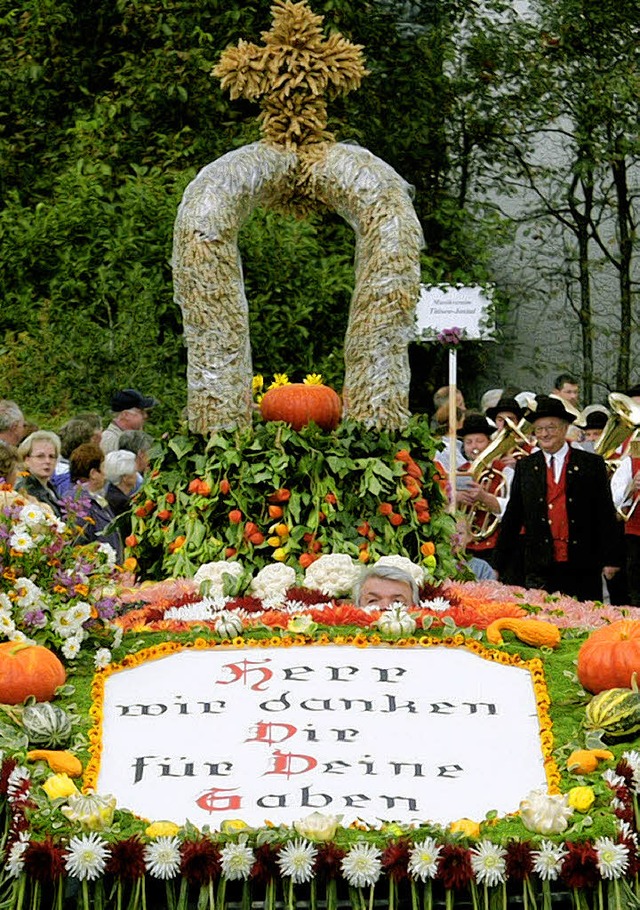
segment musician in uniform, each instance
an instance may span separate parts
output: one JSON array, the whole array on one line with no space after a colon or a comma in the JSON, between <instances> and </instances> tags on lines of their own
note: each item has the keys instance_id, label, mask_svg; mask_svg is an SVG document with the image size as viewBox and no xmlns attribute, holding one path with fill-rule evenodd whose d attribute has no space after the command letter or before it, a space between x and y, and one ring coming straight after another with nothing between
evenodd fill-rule
<instances>
[{"instance_id":1,"label":"musician in uniform","mask_svg":"<svg viewBox=\"0 0 640 910\"><path fill-rule=\"evenodd\" d=\"M466 460L460 465L456 495L456 504L467 516L471 536L465 547L471 555L486 560L491 566L498 533L498 525L507 503L513 470L503 458L492 459L488 464L483 464L474 478L470 473L473 463L489 446L495 429L484 415L472 413L466 416L459 434L462 439L463 451Z\"/></svg>"},{"instance_id":2,"label":"musician in uniform","mask_svg":"<svg viewBox=\"0 0 640 910\"><path fill-rule=\"evenodd\" d=\"M626 455L619 459L619 463L611 479L611 488L614 504L620 515L624 515L624 545L627 585L628 603L634 606L640 606L640 507L640 453L638 443L632 442Z\"/></svg>"},{"instance_id":3,"label":"musician in uniform","mask_svg":"<svg viewBox=\"0 0 640 910\"><path fill-rule=\"evenodd\" d=\"M539 395L525 415L532 424L539 449L516 464L509 500L502 521L495 557L495 566L501 576L510 562L512 549L521 539L523 546L525 587L543 589L551 593L558 591L585 600L602 599L602 574L612 578L620 564L615 549L616 518L604 460L598 455L580 450L566 443L567 430L576 417L566 409L561 399Z\"/></svg>"}]
</instances>

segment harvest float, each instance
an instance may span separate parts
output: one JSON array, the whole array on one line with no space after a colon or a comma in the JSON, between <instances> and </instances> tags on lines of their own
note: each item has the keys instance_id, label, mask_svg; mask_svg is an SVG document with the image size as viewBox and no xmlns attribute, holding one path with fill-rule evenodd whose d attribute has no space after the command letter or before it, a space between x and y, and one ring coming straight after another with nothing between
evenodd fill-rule
<instances>
[{"instance_id":1,"label":"harvest float","mask_svg":"<svg viewBox=\"0 0 640 910\"><path fill-rule=\"evenodd\" d=\"M107 545L75 546L73 502L63 523L11 491L4 491L0 525L0 686L1 908L207 908L316 905L405 905L517 903L547 910L559 895L570 895L576 907L637 907L640 696L636 689L638 612L470 580L432 465L437 446L421 420L409 418L407 338L418 287L421 234L404 181L370 152L330 141L323 92L355 89L365 73L360 49L334 34L328 38L305 3L278 2L263 44L228 49L215 69L225 88L263 104L264 139L205 168L186 192L175 226L174 275L189 348L189 432L168 439L135 503L125 565L118 567ZM302 212L323 204L343 214L357 230L356 287L345 348L347 365L341 421L337 396L314 375L299 385L277 376L256 413L244 295L236 241L240 222L258 203ZM360 567L384 560L414 575L421 595L415 608L360 609L349 598Z\"/></svg>"}]
</instances>

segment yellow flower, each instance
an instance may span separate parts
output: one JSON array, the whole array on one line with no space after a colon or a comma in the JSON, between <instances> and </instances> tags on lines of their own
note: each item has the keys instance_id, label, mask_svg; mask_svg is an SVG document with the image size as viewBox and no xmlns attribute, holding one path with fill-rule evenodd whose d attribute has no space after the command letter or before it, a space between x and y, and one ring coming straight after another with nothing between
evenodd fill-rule
<instances>
[{"instance_id":1,"label":"yellow flower","mask_svg":"<svg viewBox=\"0 0 640 910\"><path fill-rule=\"evenodd\" d=\"M180 829L178 825L169 821L157 821L150 824L145 830L145 834L149 837L153 838L160 837L172 837L176 835Z\"/></svg>"},{"instance_id":2,"label":"yellow flower","mask_svg":"<svg viewBox=\"0 0 640 910\"><path fill-rule=\"evenodd\" d=\"M303 383L309 385L323 385L323 380L321 374L310 373L304 378Z\"/></svg>"},{"instance_id":3,"label":"yellow flower","mask_svg":"<svg viewBox=\"0 0 640 910\"><path fill-rule=\"evenodd\" d=\"M592 788L587 786L577 786L568 791L568 801L570 806L575 810L582 813L588 812L595 800L595 794Z\"/></svg>"},{"instance_id":4,"label":"yellow flower","mask_svg":"<svg viewBox=\"0 0 640 910\"><path fill-rule=\"evenodd\" d=\"M59 773L49 777L42 785L42 786L50 800L63 798L65 799L74 794L78 794L78 790L69 775L65 773Z\"/></svg>"},{"instance_id":5,"label":"yellow flower","mask_svg":"<svg viewBox=\"0 0 640 910\"><path fill-rule=\"evenodd\" d=\"M290 384L288 377L286 373L281 373L283 374L275 373L273 381L268 388L271 389Z\"/></svg>"},{"instance_id":6,"label":"yellow flower","mask_svg":"<svg viewBox=\"0 0 640 910\"><path fill-rule=\"evenodd\" d=\"M449 824L449 831L453 834L458 834L472 838L478 838L480 835L480 824L467 818L461 818Z\"/></svg>"},{"instance_id":7,"label":"yellow flower","mask_svg":"<svg viewBox=\"0 0 640 910\"><path fill-rule=\"evenodd\" d=\"M254 393L262 391L264 384L264 377L260 374L258 374L252 377L252 389Z\"/></svg>"},{"instance_id":8,"label":"yellow flower","mask_svg":"<svg viewBox=\"0 0 640 910\"><path fill-rule=\"evenodd\" d=\"M281 541L280 537L278 536L272 536L266 539L269 546L274 547L280 547Z\"/></svg>"},{"instance_id":9,"label":"yellow flower","mask_svg":"<svg viewBox=\"0 0 640 910\"><path fill-rule=\"evenodd\" d=\"M284 562L287 558L287 552L283 547L279 547L273 551L272 555L273 559L277 561Z\"/></svg>"},{"instance_id":10,"label":"yellow flower","mask_svg":"<svg viewBox=\"0 0 640 910\"><path fill-rule=\"evenodd\" d=\"M250 828L242 819L228 819L222 821L220 828L222 833L231 834Z\"/></svg>"}]
</instances>

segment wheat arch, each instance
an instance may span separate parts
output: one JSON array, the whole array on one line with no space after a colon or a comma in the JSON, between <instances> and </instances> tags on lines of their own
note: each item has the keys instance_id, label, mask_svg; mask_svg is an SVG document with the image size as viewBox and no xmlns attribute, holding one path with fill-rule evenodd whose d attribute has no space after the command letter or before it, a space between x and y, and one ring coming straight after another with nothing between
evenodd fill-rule
<instances>
[{"instance_id":1,"label":"wheat arch","mask_svg":"<svg viewBox=\"0 0 640 910\"><path fill-rule=\"evenodd\" d=\"M296 152L272 147L261 141L228 153L202 169L185 191L175 222L173 260L175 299L181 307L188 353L188 409L190 429L201 434L250 424L252 411L251 394L252 368L247 304L238 241L239 229L256 207L291 207L291 187L295 185L301 158ZM388 164L359 146L332 142L318 160L305 164L305 197L340 214L352 227L356 236L355 280L345 341L345 380L343 392L345 414L370 427L397 429L408 420L409 369L408 345L413 329L415 305L419 291L419 257L423 235L412 204L409 186Z\"/></svg>"}]
</instances>

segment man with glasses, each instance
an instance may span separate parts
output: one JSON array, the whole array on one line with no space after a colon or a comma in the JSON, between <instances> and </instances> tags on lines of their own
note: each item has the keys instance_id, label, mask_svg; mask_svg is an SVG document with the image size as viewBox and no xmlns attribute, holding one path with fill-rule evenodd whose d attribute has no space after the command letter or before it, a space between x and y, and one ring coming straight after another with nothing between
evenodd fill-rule
<instances>
[{"instance_id":1,"label":"man with glasses","mask_svg":"<svg viewBox=\"0 0 640 910\"><path fill-rule=\"evenodd\" d=\"M521 546L525 586L574 596L581 600L601 600L603 591L602 576L613 578L619 562L616 552L616 518L604 461L600 456L571 447L566 439L569 426L575 419L558 398L539 395L526 415L532 426L539 450L516 464L509 502L503 517L495 558L495 566L500 574L513 563L513 553Z\"/></svg>"},{"instance_id":2,"label":"man with glasses","mask_svg":"<svg viewBox=\"0 0 640 910\"><path fill-rule=\"evenodd\" d=\"M141 430L148 417L148 411L158 403L154 398L145 396L134 389L125 389L115 393L112 398L111 405L113 415L112 420L108 427L103 431L100 446L105 454L118 450L120 437L123 432L133 430Z\"/></svg>"}]
</instances>

